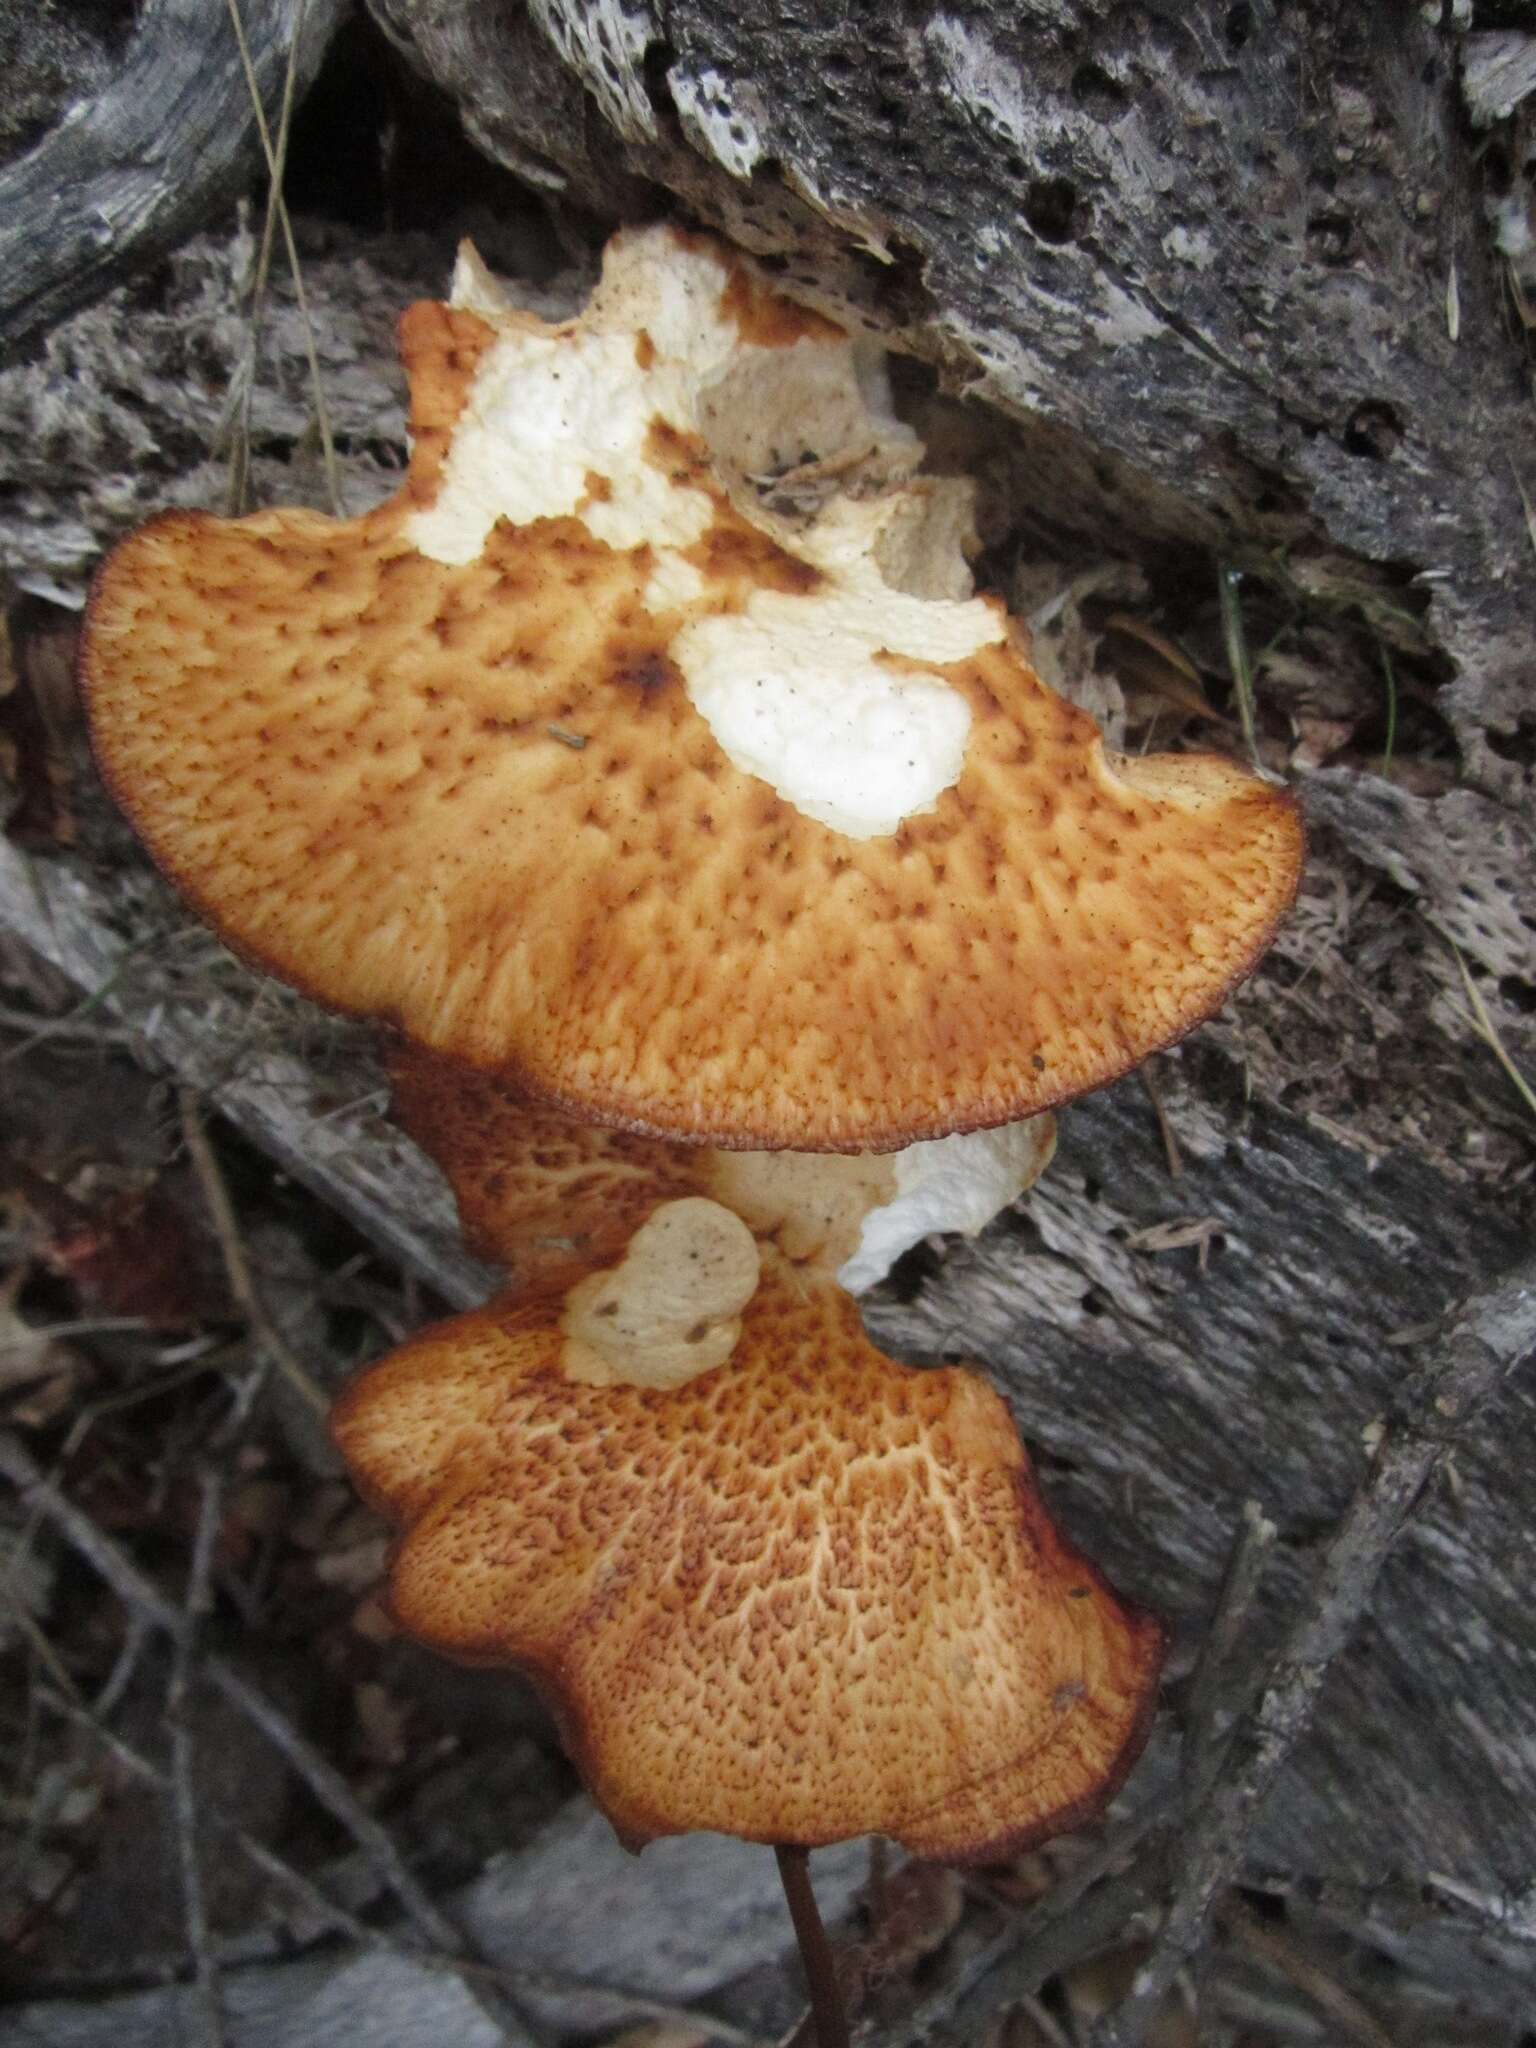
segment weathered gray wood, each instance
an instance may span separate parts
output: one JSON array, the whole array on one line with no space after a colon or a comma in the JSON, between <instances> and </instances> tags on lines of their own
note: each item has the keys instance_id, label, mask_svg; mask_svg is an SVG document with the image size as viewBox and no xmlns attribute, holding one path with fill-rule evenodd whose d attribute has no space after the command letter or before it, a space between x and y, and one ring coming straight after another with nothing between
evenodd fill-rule
<instances>
[{"instance_id":1,"label":"weathered gray wood","mask_svg":"<svg viewBox=\"0 0 1536 2048\"><path fill-rule=\"evenodd\" d=\"M310 2048L322 2041L346 2042L348 2048L418 2048L423 2041L453 2042L455 2048L500 2048L502 2033L477 2007L461 1980L424 1968L405 1957L370 1953L341 1959L322 1956L281 1966L231 1973L222 1984L221 1997L228 2048ZM165 2048L170 2043L197 2039L197 1995L191 1987L175 1985L89 2000L57 1999L21 2006L0 2018L0 2042L7 2048L99 2048L109 2038L116 2048Z\"/></svg>"},{"instance_id":2,"label":"weathered gray wood","mask_svg":"<svg viewBox=\"0 0 1536 2048\"><path fill-rule=\"evenodd\" d=\"M28 341L183 241L228 201L260 163L257 126L227 0L146 0L121 68L98 95L73 106L38 144L0 170L0 359L12 358ZM298 0L241 0L240 13L269 124L274 129L295 27L303 29L296 59L299 90L309 83L345 10L345 0L303 0L302 24Z\"/></svg>"},{"instance_id":3,"label":"weathered gray wood","mask_svg":"<svg viewBox=\"0 0 1536 2048\"><path fill-rule=\"evenodd\" d=\"M1278 1111L1243 1108L1235 1074L1222 1112L1205 1102L1178 1120L1188 1162L1185 1178L1171 1184L1154 1120L1138 1090L1127 1085L1078 1106L1065 1118L1060 1159L1029 1201L1023 1236L999 1231L952 1250L943 1272L907 1307L871 1306L871 1329L896 1350L981 1356L1006 1385L1027 1435L1053 1455L1045 1469L1053 1499L1125 1588L1167 1614L1197 1615L1208 1603L1243 1497L1256 1497L1281 1528L1277 1592L1293 1597L1311 1548L1345 1506L1366 1461L1362 1433L1412 1365L1412 1347L1392 1344L1521 1249L1520 1234L1410 1160L1374 1162ZM1536 1689L1536 1648L1527 1601L1536 1545L1521 1503L1536 1442L1536 1399L1528 1382L1507 1389L1474 1451L1458 1463L1459 1493L1432 1501L1388 1569L1365 1637L1331 1680L1320 1729L1261 1830L1261 1857L1362 1884L1462 1860L1499 1872L1496 1888L1519 1888L1531 1858L1530 1815L1536 1777L1528 1704ZM1126 1238L1177 1213L1216 1219L1222 1246L1202 1275L1193 1250L1159 1254L1129 1250Z\"/></svg>"},{"instance_id":4,"label":"weathered gray wood","mask_svg":"<svg viewBox=\"0 0 1536 2048\"><path fill-rule=\"evenodd\" d=\"M793 1940L772 1857L765 1849L709 1834L657 1842L637 1858L620 1848L610 1828L585 1799L575 1799L526 1847L496 1859L447 1903L485 1963L507 1972L544 2037L591 2036L644 2020L646 1998L677 2005L719 1998L724 1986L780 1959ZM428 2041L451 2041L455 2048L492 2048L502 2038L456 1977L399 1954L341 1952L226 1969L221 1988L232 2048L309 2048L329 2040L351 2048L416 2048ZM93 1999L37 2001L0 2018L0 2043L35 2048L84 2048L110 2037L123 2048L163 2048L196 2014L190 1989L170 1987ZM851 1841L817 1854L812 1868L820 1903L829 1921L844 1916L867 1872L867 1846Z\"/></svg>"},{"instance_id":5,"label":"weathered gray wood","mask_svg":"<svg viewBox=\"0 0 1536 2048\"><path fill-rule=\"evenodd\" d=\"M220 956L216 973L208 974L209 950L155 877L142 871L97 877L73 862L37 859L0 840L0 929L26 942L99 1002L101 1012L129 1020L146 1057L199 1089L273 1159L448 1299L465 1305L483 1298L494 1276L463 1252L450 1196L437 1173L383 1116L384 1082L372 1054L372 1038L308 1011L301 1019L287 995Z\"/></svg>"},{"instance_id":6,"label":"weathered gray wood","mask_svg":"<svg viewBox=\"0 0 1536 2048\"><path fill-rule=\"evenodd\" d=\"M1457 33L1408 3L1303 9L1202 0L1165 11L1096 0L988 0L922 14L837 1L531 0L526 9L461 0L369 0L404 49L458 100L474 139L516 169L534 159L612 216L630 202L622 172L659 181L753 247L776 252L821 296L861 302L969 389L1066 432L1077 517L1153 544L1175 538L1305 565L1321 547L1352 551L1362 592L1387 568L1405 606L1428 600L1428 629L1459 671L1441 696L1477 777L1510 796L1520 779L1485 736L1514 734L1536 678L1536 572L1520 492L1520 450L1530 448L1530 388L1460 111Z\"/></svg>"}]
</instances>

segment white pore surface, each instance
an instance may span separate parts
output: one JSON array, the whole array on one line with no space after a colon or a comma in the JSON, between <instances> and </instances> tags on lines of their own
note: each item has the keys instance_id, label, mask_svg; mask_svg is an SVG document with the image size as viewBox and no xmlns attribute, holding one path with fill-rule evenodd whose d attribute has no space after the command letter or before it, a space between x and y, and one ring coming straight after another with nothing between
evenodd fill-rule
<instances>
[{"instance_id":1,"label":"white pore surface","mask_svg":"<svg viewBox=\"0 0 1536 2048\"><path fill-rule=\"evenodd\" d=\"M894 1156L897 1192L894 1200L866 1216L857 1250L838 1272L838 1281L849 1293L860 1294L879 1282L901 1254L933 1232L977 1233L1031 1184L1048 1161L1054 1142L1054 1126L1050 1117L1037 1117L990 1130L915 1144Z\"/></svg>"},{"instance_id":2,"label":"white pore surface","mask_svg":"<svg viewBox=\"0 0 1536 2048\"><path fill-rule=\"evenodd\" d=\"M436 503L413 515L406 530L417 549L446 565L473 561L500 518L518 524L578 513L594 536L617 549L649 544L657 554L645 597L655 613L691 607L708 595L698 569L678 555L707 532L715 511L706 493L675 484L646 454L647 435L658 418L688 433L698 430L700 399L749 348L719 308L728 273L713 252L681 246L667 229L623 235L610 248L601 282L581 320L554 331L502 308L478 258L461 259L453 297L500 329L483 360L451 446ZM761 779L808 817L856 839L893 833L906 817L929 810L962 772L971 719L968 704L940 676L905 673L876 659L882 653L936 666L963 660L1004 635L1003 615L981 601L911 597L884 584L873 553L882 528L901 504L899 491L874 501L832 503L794 546L826 579L803 596L760 591L738 615L709 617L682 627L671 648L692 702L735 767ZM648 367L636 360L636 336L643 328L653 345ZM594 473L611 487L600 501L589 494Z\"/></svg>"}]
</instances>

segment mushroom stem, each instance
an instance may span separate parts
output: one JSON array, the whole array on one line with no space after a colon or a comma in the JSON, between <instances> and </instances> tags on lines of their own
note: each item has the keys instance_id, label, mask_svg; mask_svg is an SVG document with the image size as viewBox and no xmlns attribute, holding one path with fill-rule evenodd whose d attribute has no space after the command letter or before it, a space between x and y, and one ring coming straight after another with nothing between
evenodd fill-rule
<instances>
[{"instance_id":1,"label":"mushroom stem","mask_svg":"<svg viewBox=\"0 0 1536 2048\"><path fill-rule=\"evenodd\" d=\"M817 2048L849 2048L850 2035L831 1947L818 1909L808 1870L808 1851L801 1846L775 1845L775 1857L806 1975Z\"/></svg>"}]
</instances>

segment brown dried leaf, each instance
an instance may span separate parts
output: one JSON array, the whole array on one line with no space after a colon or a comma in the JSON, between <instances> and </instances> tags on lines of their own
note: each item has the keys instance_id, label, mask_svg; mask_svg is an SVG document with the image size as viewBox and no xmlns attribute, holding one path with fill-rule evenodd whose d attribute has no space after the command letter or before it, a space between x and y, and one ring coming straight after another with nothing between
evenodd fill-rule
<instances>
[{"instance_id":1,"label":"brown dried leaf","mask_svg":"<svg viewBox=\"0 0 1536 2048\"><path fill-rule=\"evenodd\" d=\"M112 1315L141 1318L154 1329L182 1329L218 1310L203 1277L201 1249L180 1211L153 1186L140 1190L118 1190L96 1203L76 1203L72 1223L62 1224L63 1209L54 1209L60 1223L46 1249L47 1263L74 1283L85 1302Z\"/></svg>"},{"instance_id":2,"label":"brown dried leaf","mask_svg":"<svg viewBox=\"0 0 1536 2048\"><path fill-rule=\"evenodd\" d=\"M857 1957L863 1983L871 1992L888 1983L908 1978L916 1967L943 1945L958 1925L965 1903L965 1884L956 1870L913 1858L890 1876L875 1907L877 1918Z\"/></svg>"}]
</instances>

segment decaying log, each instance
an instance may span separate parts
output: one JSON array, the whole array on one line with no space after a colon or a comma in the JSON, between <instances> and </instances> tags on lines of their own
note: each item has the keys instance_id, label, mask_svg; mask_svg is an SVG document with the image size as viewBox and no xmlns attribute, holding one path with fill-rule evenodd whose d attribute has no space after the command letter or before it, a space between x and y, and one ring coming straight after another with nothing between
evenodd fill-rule
<instances>
[{"instance_id":1,"label":"decaying log","mask_svg":"<svg viewBox=\"0 0 1536 2048\"><path fill-rule=\"evenodd\" d=\"M1456 673L1441 696L1475 776L1508 795L1521 779L1487 737L1514 738L1532 712L1536 658L1536 569L1520 487L1536 492L1525 347L1481 209L1494 173L1464 135L1454 24L1412 5L1284 9L1265 1L1128 8L1103 0L978 0L962 9L871 9L847 0L754 0L723 10L699 0L530 0L526 8L457 0L369 0L402 48L458 101L472 137L514 169L535 166L611 216L630 202L619 171L661 184L826 298L860 304L975 393L1066 438L1075 520L1091 539L1133 531L1144 549L1181 542L1293 567L1333 550L1351 555L1358 593L1417 609Z\"/></svg>"},{"instance_id":2,"label":"decaying log","mask_svg":"<svg viewBox=\"0 0 1536 2048\"><path fill-rule=\"evenodd\" d=\"M0 360L187 238L241 189L258 161L258 126L227 0L146 0L123 62L100 92L71 107L34 147L0 169ZM297 27L296 90L308 85L345 10L345 0L304 0L302 15L294 0L241 0L240 15L264 108L273 124Z\"/></svg>"}]
</instances>

